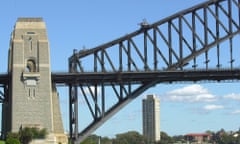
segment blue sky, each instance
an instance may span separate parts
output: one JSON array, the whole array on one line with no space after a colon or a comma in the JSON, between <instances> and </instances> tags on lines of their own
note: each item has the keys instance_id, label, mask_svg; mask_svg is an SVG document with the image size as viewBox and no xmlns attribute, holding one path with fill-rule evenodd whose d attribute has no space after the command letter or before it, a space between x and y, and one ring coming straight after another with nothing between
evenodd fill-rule
<instances>
[{"instance_id":1,"label":"blue sky","mask_svg":"<svg viewBox=\"0 0 240 144\"><path fill-rule=\"evenodd\" d=\"M7 56L9 45L10 35L18 17L42 17L47 25L48 35L50 43L52 72L64 72L68 71L68 59L71 55L74 49L81 49L84 47L91 48L119 37L139 29L139 24L144 18L151 24L176 12L205 1L203 0L123 0L119 1L107 0L98 1L90 0L43 0L39 1L25 0L11 0L3 1L0 1L0 51L1 55L0 64L0 72L4 74L7 70ZM217 131L223 128L227 130L237 130L240 126L240 107L239 109L240 100L239 83L224 82L226 83L172 84L160 84L150 89L124 108L95 132L99 135L112 137L116 134L133 130L141 132L142 128L141 102L145 95L155 93L161 100L161 130L166 132L171 135L175 135L184 134L192 132L203 132L207 130ZM68 109L67 101L68 88L59 87L64 125L68 131ZM84 125L89 118L81 117L80 123ZM86 107L86 103L82 102L79 107ZM83 115L86 112L82 111Z\"/></svg>"}]
</instances>

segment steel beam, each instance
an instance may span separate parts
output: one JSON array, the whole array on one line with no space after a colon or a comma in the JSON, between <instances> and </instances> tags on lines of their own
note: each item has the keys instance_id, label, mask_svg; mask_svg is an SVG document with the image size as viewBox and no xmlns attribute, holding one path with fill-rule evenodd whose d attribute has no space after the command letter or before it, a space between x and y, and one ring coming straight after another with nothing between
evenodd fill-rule
<instances>
[{"instance_id":1,"label":"steel beam","mask_svg":"<svg viewBox=\"0 0 240 144\"><path fill-rule=\"evenodd\" d=\"M53 81L67 85L73 85L78 86L83 94L93 118L93 122L78 134L76 141L79 142L126 104L136 97L144 90L158 83L169 83L183 81L188 81L193 82L205 80L211 81L234 80L239 80L240 76L240 69L234 65L236 57L233 52L237 50L234 46L235 38L240 32L240 0L212 0L200 4L191 8L184 10L164 19L152 24L144 22L138 30L112 41L91 49L85 49L75 53L69 58L70 70L75 70L70 73L58 73L52 74ZM106 87L111 87L118 101L110 109L106 109L105 104L106 95L105 91ZM93 87L90 98L84 94L84 87L88 88ZM221 65L225 59L221 57L222 53L228 54L228 65ZM102 88L101 98L98 97L97 90L98 86ZM229 49L222 47L222 43L227 41ZM111 55L111 50L115 53L117 49L118 55L114 56ZM93 61L94 65L89 65L86 61ZM215 47L216 53L210 53ZM93 100L93 105L88 101ZM77 92L77 88L73 91Z\"/></svg>"}]
</instances>

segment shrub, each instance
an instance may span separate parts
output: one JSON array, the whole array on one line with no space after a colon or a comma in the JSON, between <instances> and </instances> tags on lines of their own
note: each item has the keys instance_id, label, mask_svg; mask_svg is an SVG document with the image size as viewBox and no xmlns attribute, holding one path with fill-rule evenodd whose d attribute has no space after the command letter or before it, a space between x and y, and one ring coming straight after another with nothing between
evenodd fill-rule
<instances>
[{"instance_id":1,"label":"shrub","mask_svg":"<svg viewBox=\"0 0 240 144\"><path fill-rule=\"evenodd\" d=\"M47 134L47 130L45 129L32 128L29 128L27 127L23 129L19 132L20 136L20 140L23 144L27 144L33 139L43 139L45 138Z\"/></svg>"},{"instance_id":2,"label":"shrub","mask_svg":"<svg viewBox=\"0 0 240 144\"><path fill-rule=\"evenodd\" d=\"M29 128L27 127L25 128L19 132L20 136L20 139L21 143L26 144L27 144L33 139L33 135L32 128Z\"/></svg>"},{"instance_id":3,"label":"shrub","mask_svg":"<svg viewBox=\"0 0 240 144\"><path fill-rule=\"evenodd\" d=\"M47 134L47 130L46 129L42 129L34 128L24 127L26 128L20 129L19 133L8 133L7 137L7 141L6 144L27 144L31 141L33 140L31 139L43 139L45 138Z\"/></svg>"},{"instance_id":4,"label":"shrub","mask_svg":"<svg viewBox=\"0 0 240 144\"><path fill-rule=\"evenodd\" d=\"M47 134L47 130L46 129L42 129L40 130L36 128L32 128L33 138L34 139L44 139L45 138Z\"/></svg>"},{"instance_id":5,"label":"shrub","mask_svg":"<svg viewBox=\"0 0 240 144\"><path fill-rule=\"evenodd\" d=\"M21 144L19 140L15 138L7 138L6 143L7 144Z\"/></svg>"},{"instance_id":6,"label":"shrub","mask_svg":"<svg viewBox=\"0 0 240 144\"><path fill-rule=\"evenodd\" d=\"M10 138L19 139L19 133L9 132L7 135L7 139Z\"/></svg>"}]
</instances>

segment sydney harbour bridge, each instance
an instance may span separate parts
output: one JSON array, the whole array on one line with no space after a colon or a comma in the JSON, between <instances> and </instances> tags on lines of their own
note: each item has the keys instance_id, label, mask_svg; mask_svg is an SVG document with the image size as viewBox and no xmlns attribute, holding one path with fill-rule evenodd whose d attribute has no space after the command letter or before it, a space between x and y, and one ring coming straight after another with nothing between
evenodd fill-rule
<instances>
[{"instance_id":1,"label":"sydney harbour bridge","mask_svg":"<svg viewBox=\"0 0 240 144\"><path fill-rule=\"evenodd\" d=\"M148 89L160 83L169 83L174 84L175 82L186 81L194 82L203 81L215 81L220 82L226 80L240 80L240 59L239 55L240 51L239 41L240 25L240 0L210 0L172 15L154 23L150 24L145 21L142 22L139 29L133 32L114 40L90 49L74 50L73 55L69 57L69 72L56 72L52 73L52 83L59 84L69 87L69 121L70 139L76 143L80 142L94 131L118 111ZM80 131L81 120L78 115L79 111L79 92L85 101L92 117L90 124ZM10 73L6 74L0 74L0 85L3 90L0 94L2 103L6 102L8 98L9 90ZM107 97L111 90L111 98L115 99L115 103L109 103Z\"/></svg>"}]
</instances>

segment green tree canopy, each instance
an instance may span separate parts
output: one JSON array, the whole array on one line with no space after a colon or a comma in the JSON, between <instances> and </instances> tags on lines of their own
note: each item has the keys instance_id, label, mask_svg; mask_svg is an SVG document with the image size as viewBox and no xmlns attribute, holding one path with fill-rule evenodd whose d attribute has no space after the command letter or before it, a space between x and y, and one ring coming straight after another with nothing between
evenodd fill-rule
<instances>
[{"instance_id":1,"label":"green tree canopy","mask_svg":"<svg viewBox=\"0 0 240 144\"><path fill-rule=\"evenodd\" d=\"M173 143L173 141L172 137L168 136L168 134L164 132L161 132L161 140L157 143L160 144L166 144Z\"/></svg>"},{"instance_id":2,"label":"green tree canopy","mask_svg":"<svg viewBox=\"0 0 240 144\"><path fill-rule=\"evenodd\" d=\"M144 139L144 137L140 134L139 133L134 131L132 131L125 133L116 135L116 137L117 138L113 139L113 144L142 144L146 143L146 139Z\"/></svg>"},{"instance_id":3,"label":"green tree canopy","mask_svg":"<svg viewBox=\"0 0 240 144\"><path fill-rule=\"evenodd\" d=\"M15 138L7 138L6 143L7 144L21 144L19 140Z\"/></svg>"},{"instance_id":4,"label":"green tree canopy","mask_svg":"<svg viewBox=\"0 0 240 144\"><path fill-rule=\"evenodd\" d=\"M21 141L21 144L27 144L31 141L33 140L31 139L43 139L45 138L47 134L47 130L46 129L42 129L34 128L24 127L26 128L20 129L18 133L8 133L6 142L9 142L9 144L15 144L16 141L16 144L17 144L17 141L19 141L19 144L20 144Z\"/></svg>"}]
</instances>

